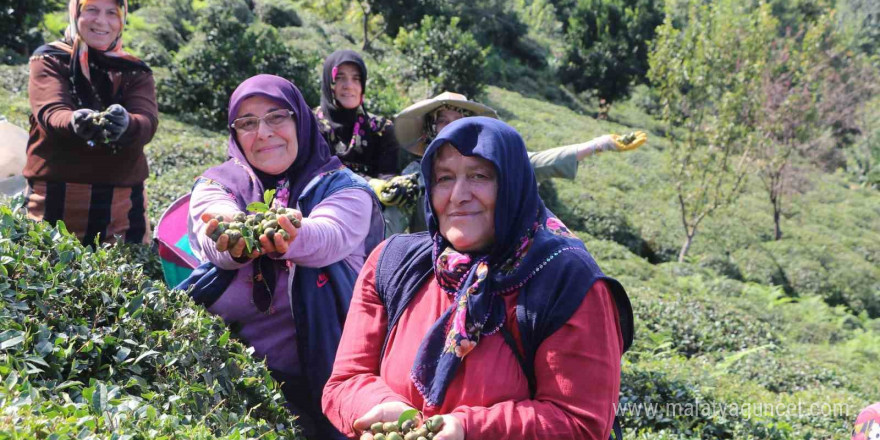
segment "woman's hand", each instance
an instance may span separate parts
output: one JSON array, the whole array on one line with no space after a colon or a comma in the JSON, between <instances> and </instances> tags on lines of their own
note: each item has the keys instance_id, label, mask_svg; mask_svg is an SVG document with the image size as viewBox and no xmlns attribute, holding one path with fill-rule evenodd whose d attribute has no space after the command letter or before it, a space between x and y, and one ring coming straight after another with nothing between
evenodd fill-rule
<instances>
[{"instance_id":1,"label":"woman's hand","mask_svg":"<svg viewBox=\"0 0 880 440\"><path fill-rule=\"evenodd\" d=\"M260 249L253 249L250 255L244 255L245 245L245 240L240 239L229 249L229 236L224 232L216 241L215 245L217 250L221 252L228 251L232 257L239 260L243 258L250 259L257 258L260 254ZM202 213L201 220L206 224L206 228L204 234L210 237L219 224L218 218L228 222L232 220L234 214L222 214Z\"/></svg>"},{"instance_id":2,"label":"woman's hand","mask_svg":"<svg viewBox=\"0 0 880 440\"><path fill-rule=\"evenodd\" d=\"M457 417L447 414L442 416L444 423L443 428L434 435L434 440L465 440L465 434L463 426Z\"/></svg>"},{"instance_id":3,"label":"woman's hand","mask_svg":"<svg viewBox=\"0 0 880 440\"><path fill-rule=\"evenodd\" d=\"M295 227L289 218L284 215L280 215L277 219L278 224L287 234L287 240L279 233L275 233L271 239L265 234L259 237L260 244L262 248L262 253L278 253L283 254L287 252L290 245L296 237L299 229ZM301 223L302 219L302 214L299 210L294 210L294 215ZM288 209L288 213L291 211Z\"/></svg>"},{"instance_id":4,"label":"woman's hand","mask_svg":"<svg viewBox=\"0 0 880 440\"><path fill-rule=\"evenodd\" d=\"M368 430L373 423L382 422L397 421L400 416L403 412L413 408L409 405L403 402L397 401L392 402L387 402L376 405L355 421L353 426L356 431L362 432Z\"/></svg>"},{"instance_id":5,"label":"woman's hand","mask_svg":"<svg viewBox=\"0 0 880 440\"><path fill-rule=\"evenodd\" d=\"M73 112L71 116L71 126L75 134L85 140L92 140L99 132L99 127L96 126L93 121L94 116L98 114L97 111L89 109L78 109Z\"/></svg>"},{"instance_id":6,"label":"woman's hand","mask_svg":"<svg viewBox=\"0 0 880 440\"><path fill-rule=\"evenodd\" d=\"M614 142L615 148L619 151L627 151L636 149L646 142L647 138L647 134L642 131L637 131L629 135L623 136L615 134L611 135ZM631 137L628 140L627 137Z\"/></svg>"},{"instance_id":7,"label":"woman's hand","mask_svg":"<svg viewBox=\"0 0 880 440\"><path fill-rule=\"evenodd\" d=\"M104 117L107 122L106 123L103 128L106 138L110 141L115 141L119 139L128 128L130 121L130 116L127 110L122 106L118 104L113 104L106 109Z\"/></svg>"}]
</instances>

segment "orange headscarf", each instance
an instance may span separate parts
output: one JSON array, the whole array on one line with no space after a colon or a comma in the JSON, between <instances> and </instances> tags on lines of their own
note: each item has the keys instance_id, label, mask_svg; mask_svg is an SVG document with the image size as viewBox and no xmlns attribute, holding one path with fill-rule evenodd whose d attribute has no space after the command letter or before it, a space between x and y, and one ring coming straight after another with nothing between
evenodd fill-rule
<instances>
[{"instance_id":1,"label":"orange headscarf","mask_svg":"<svg viewBox=\"0 0 880 440\"><path fill-rule=\"evenodd\" d=\"M68 8L69 12L69 21L64 40L50 43L50 45L71 54L72 58L78 60L79 70L86 79L91 82L88 56L89 48L79 33L77 23L82 7L90 0L69 0ZM116 39L103 54L109 57L123 59L138 63L142 63L140 59L124 51L122 47L122 35L127 16L128 6L128 0L116 0L117 5L120 9L120 31Z\"/></svg>"}]
</instances>

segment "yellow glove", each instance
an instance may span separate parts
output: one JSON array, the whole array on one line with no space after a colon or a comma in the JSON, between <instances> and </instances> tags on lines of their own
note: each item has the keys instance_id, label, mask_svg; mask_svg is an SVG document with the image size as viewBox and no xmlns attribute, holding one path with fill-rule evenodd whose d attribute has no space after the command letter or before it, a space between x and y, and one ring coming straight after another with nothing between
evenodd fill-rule
<instances>
[{"instance_id":1,"label":"yellow glove","mask_svg":"<svg viewBox=\"0 0 880 440\"><path fill-rule=\"evenodd\" d=\"M634 150L638 148L647 141L647 134L641 130L622 136L613 133L611 136L618 151L627 151Z\"/></svg>"},{"instance_id":2,"label":"yellow glove","mask_svg":"<svg viewBox=\"0 0 880 440\"><path fill-rule=\"evenodd\" d=\"M387 187L387 181L380 179L372 178L367 182L373 190L376 195L381 198L382 191Z\"/></svg>"}]
</instances>

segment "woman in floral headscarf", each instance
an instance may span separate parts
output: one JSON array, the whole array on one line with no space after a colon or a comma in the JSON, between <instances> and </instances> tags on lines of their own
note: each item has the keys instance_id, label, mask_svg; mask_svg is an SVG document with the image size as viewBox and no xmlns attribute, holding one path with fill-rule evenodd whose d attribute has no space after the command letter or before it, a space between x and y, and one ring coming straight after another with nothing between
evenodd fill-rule
<instances>
[{"instance_id":1,"label":"woman in floral headscarf","mask_svg":"<svg viewBox=\"0 0 880 440\"><path fill-rule=\"evenodd\" d=\"M631 345L633 331L632 310L622 285L602 273L584 246L545 207L538 194L536 181L522 138L511 127L495 119L474 116L451 123L427 148L421 166L430 201L425 204L428 232L392 237L372 253L360 274L330 380L324 389L323 410L332 423L349 437L359 435L375 422L393 421L411 407L420 410L425 416L442 415L444 425L435 440L488 439L607 439L613 428L619 391L621 354Z\"/></svg>"},{"instance_id":2,"label":"woman in floral headscarf","mask_svg":"<svg viewBox=\"0 0 880 440\"><path fill-rule=\"evenodd\" d=\"M367 73L366 65L360 55L351 50L337 50L324 60L321 91L321 105L314 109L319 125L319 129L334 154L348 167L360 175L377 178L386 178L398 172L398 147L393 131L393 126L390 120L367 112L364 102L364 95L366 91Z\"/></svg>"},{"instance_id":3,"label":"woman in floral headscarf","mask_svg":"<svg viewBox=\"0 0 880 440\"><path fill-rule=\"evenodd\" d=\"M85 243L92 244L97 236L103 241L111 241L120 234L125 242L148 242L150 238L144 183L149 171L143 147L152 139L158 124L158 113L152 72L142 61L122 50L122 34L127 12L127 0L69 0L69 22L64 39L42 46L35 51L30 61L29 98L32 111L26 164L22 174L28 179L27 204L29 218L54 222L60 220Z\"/></svg>"}]
</instances>

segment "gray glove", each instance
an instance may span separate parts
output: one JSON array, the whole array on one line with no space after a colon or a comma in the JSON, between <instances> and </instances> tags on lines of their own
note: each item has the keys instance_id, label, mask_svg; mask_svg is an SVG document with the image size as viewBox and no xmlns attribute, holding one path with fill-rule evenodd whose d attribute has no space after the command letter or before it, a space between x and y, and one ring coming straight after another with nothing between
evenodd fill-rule
<instances>
[{"instance_id":1,"label":"gray glove","mask_svg":"<svg viewBox=\"0 0 880 440\"><path fill-rule=\"evenodd\" d=\"M86 140L92 140L97 136L100 130L95 124L93 119L98 113L97 111L89 109L78 109L73 112L71 118L71 125L75 134L80 137Z\"/></svg>"},{"instance_id":2,"label":"gray glove","mask_svg":"<svg viewBox=\"0 0 880 440\"><path fill-rule=\"evenodd\" d=\"M104 119L105 117L106 122L104 126L104 132L108 141L112 142L116 141L121 137L128 127L130 122L130 116L124 107L118 104L113 104L106 109Z\"/></svg>"}]
</instances>

